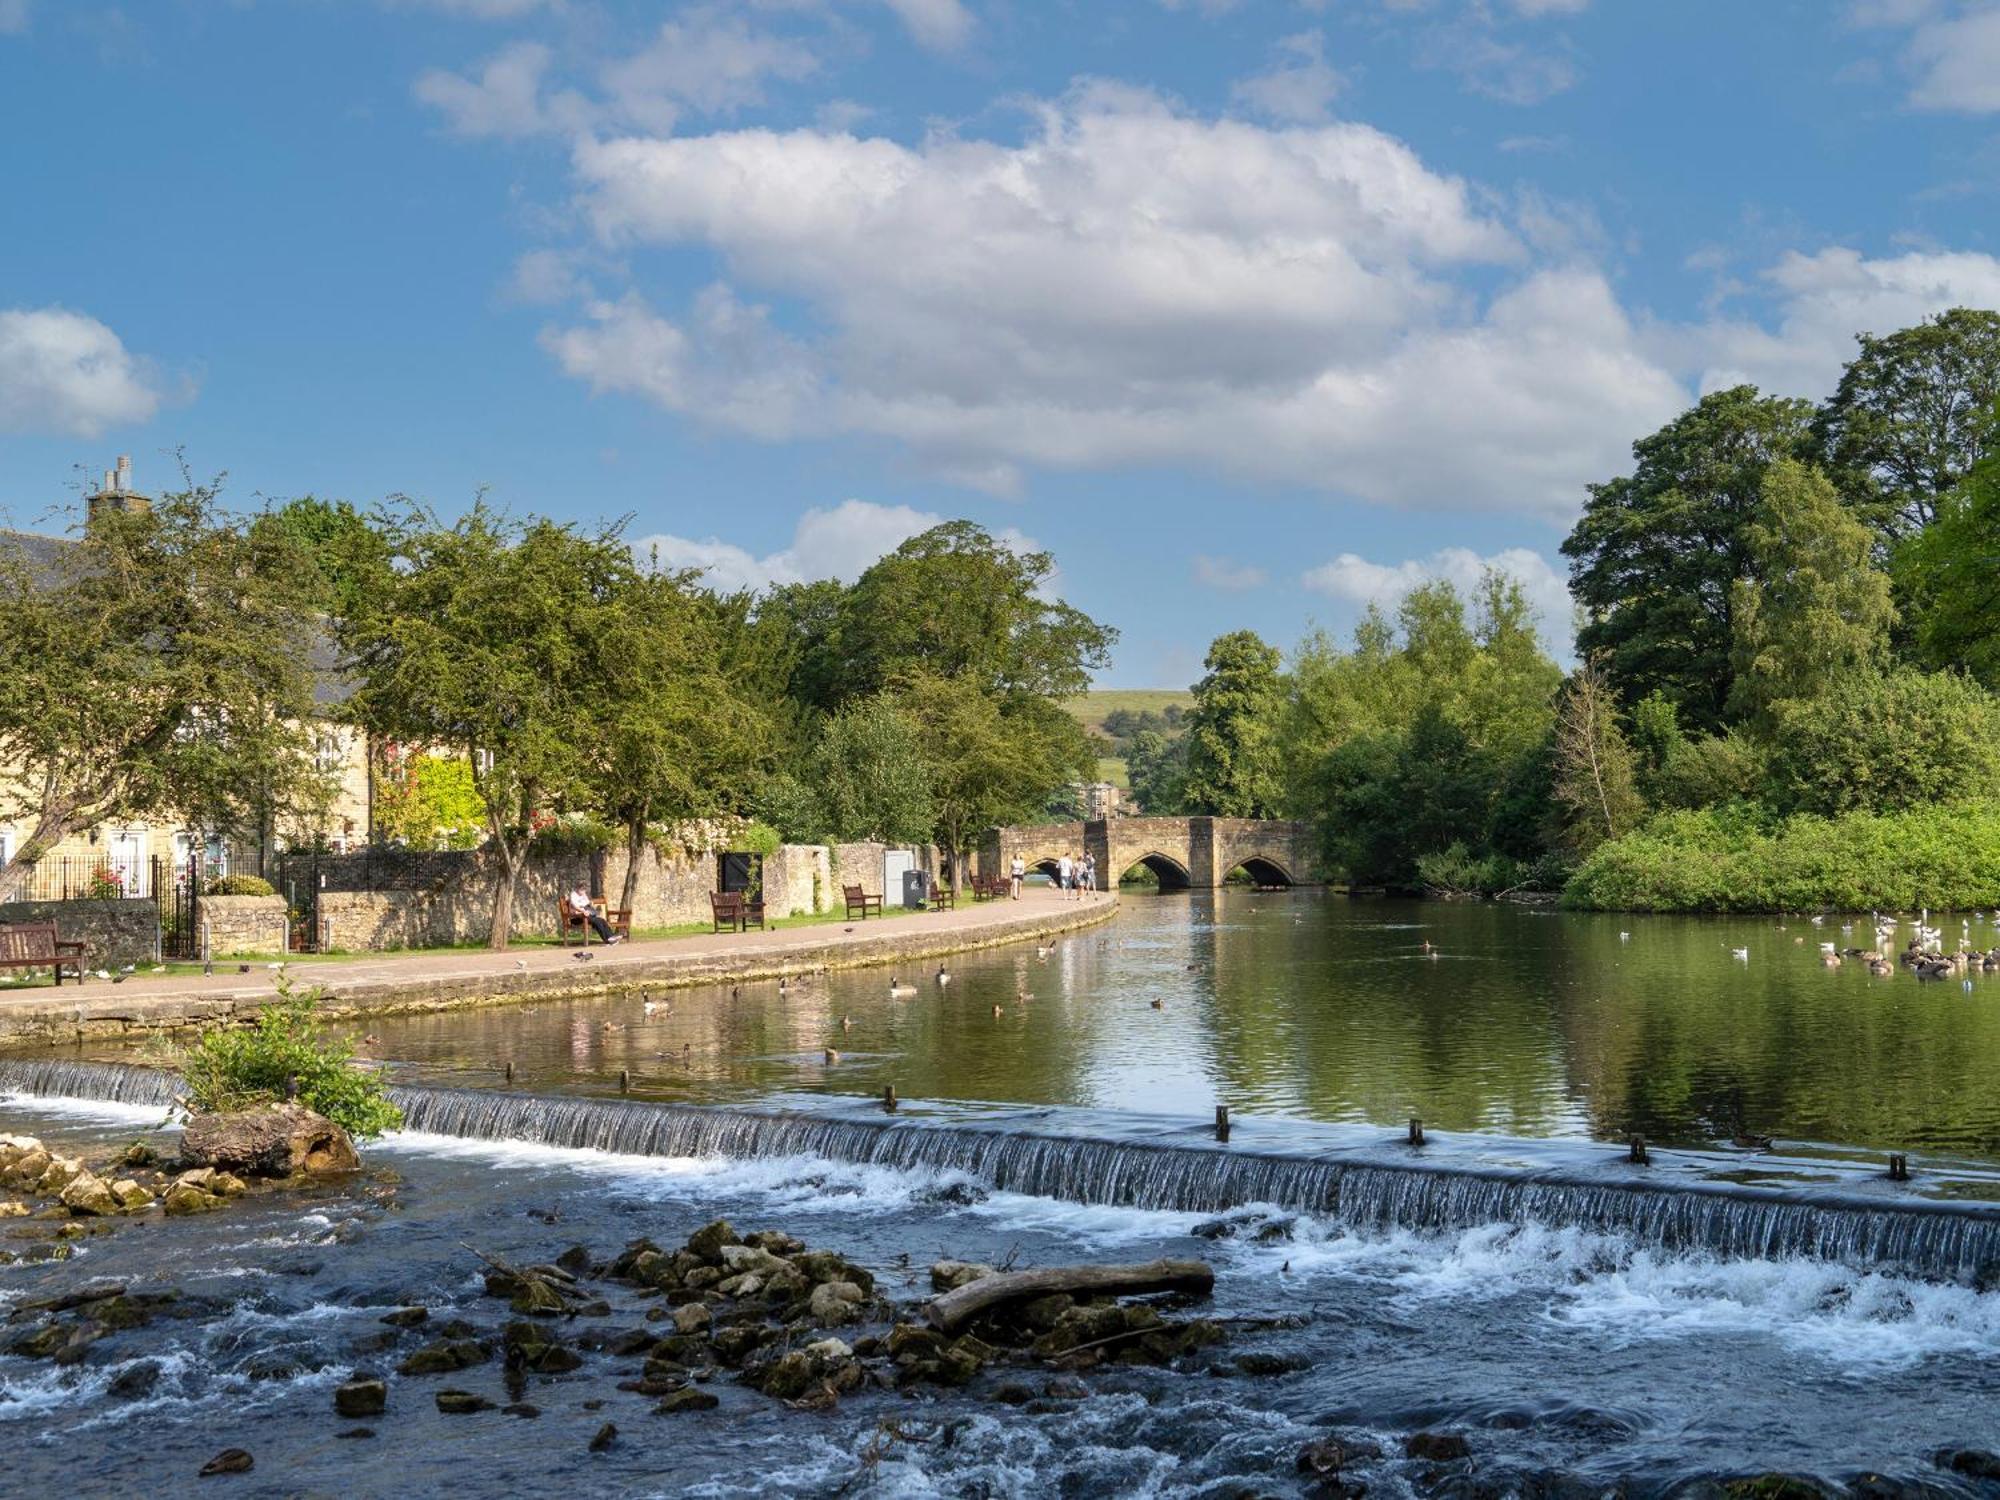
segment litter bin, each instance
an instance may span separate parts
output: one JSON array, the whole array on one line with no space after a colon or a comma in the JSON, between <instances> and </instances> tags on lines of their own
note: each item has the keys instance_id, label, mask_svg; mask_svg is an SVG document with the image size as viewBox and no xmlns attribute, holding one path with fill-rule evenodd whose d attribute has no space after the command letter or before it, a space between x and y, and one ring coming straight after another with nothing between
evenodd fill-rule
<instances>
[{"instance_id":1,"label":"litter bin","mask_svg":"<svg viewBox=\"0 0 2000 1500\"><path fill-rule=\"evenodd\" d=\"M923 910L928 904L929 876L921 870L907 870L903 876L903 907L909 910Z\"/></svg>"}]
</instances>

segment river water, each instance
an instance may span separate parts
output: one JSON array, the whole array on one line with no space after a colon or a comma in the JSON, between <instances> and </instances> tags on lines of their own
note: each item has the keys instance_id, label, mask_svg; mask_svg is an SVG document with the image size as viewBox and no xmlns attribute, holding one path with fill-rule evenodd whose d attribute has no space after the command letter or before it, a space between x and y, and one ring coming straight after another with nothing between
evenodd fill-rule
<instances>
[{"instance_id":1,"label":"river water","mask_svg":"<svg viewBox=\"0 0 2000 1500\"><path fill-rule=\"evenodd\" d=\"M70 1369L0 1355L9 1493L518 1494L1230 1496L1307 1494L1293 1456L1329 1430L1373 1437L1387 1452L1352 1473L1373 1495L1672 1494L1721 1476L1780 1470L1840 1483L1878 1471L1909 1492L1978 1493L1929 1461L1940 1446L2000 1447L2000 1295L1980 1268L1935 1274L1805 1254L1722 1253L1699 1241L1513 1206L1484 1222L1363 1221L1336 1205L1243 1204L1219 1238L1187 1168L1176 1192L1127 1190L1103 1143L1236 1109L1250 1152L1377 1137L1421 1114L1443 1156L1622 1193L1632 1179L1599 1142L1633 1133L1700 1148L1701 1181L1751 1182L1761 1156L1716 1141L1753 1129L1849 1198L1878 1188L1832 1170L1832 1146L1948 1151L1975 1181L2000 1144L1998 982L1926 984L1822 967L1810 924L1682 922L1248 893L1130 900L1115 924L1056 944L968 956L899 997L878 972L675 995L648 1015L637 996L371 1023L365 1050L392 1063L431 1125L376 1145L360 1178L202 1218L122 1225L61 1264L0 1269L9 1306L100 1276L210 1298L209 1315L112 1334ZM469 1247L531 1263L581 1242L603 1256L639 1234L670 1243L717 1214L848 1252L911 1303L939 1254L1032 1264L1174 1255L1211 1258L1222 1317L1298 1319L1291 1329L1243 1328L1205 1369L1098 1373L1087 1397L1037 1410L997 1404L984 1386L944 1396L856 1395L831 1414L793 1412L722 1379L716 1413L658 1417L595 1363L531 1389L540 1418L437 1415L425 1380L396 1380L375 1439L338 1440L329 1389L358 1367L382 1368L380 1312L408 1301L494 1323ZM1013 1156L854 1150L862 1096L894 1082L926 1135L1014 1130L1041 1105L1038 1191L1008 1191ZM594 1121L641 1119L651 1101L765 1111L775 1098L832 1123L818 1151L769 1126L701 1138L763 1142L751 1155ZM510 1114L425 1088L498 1088L511 1061L516 1091L611 1096L630 1073L625 1108L576 1105L565 1141L598 1139L622 1150L477 1137ZM159 1122L159 1107L14 1095L0 1101L0 1128L103 1147ZM1399 1456L1403 1434L1442 1425L1469 1436L1471 1469L1440 1475ZM227 1445L258 1455L251 1475L195 1481L200 1462ZM1232 1359L1257 1350L1296 1358L1295 1372L1253 1378ZM505 1399L484 1367L448 1382ZM584 1446L606 1417L622 1431L609 1453ZM118 1378L146 1359L160 1367L148 1391Z\"/></svg>"}]
</instances>

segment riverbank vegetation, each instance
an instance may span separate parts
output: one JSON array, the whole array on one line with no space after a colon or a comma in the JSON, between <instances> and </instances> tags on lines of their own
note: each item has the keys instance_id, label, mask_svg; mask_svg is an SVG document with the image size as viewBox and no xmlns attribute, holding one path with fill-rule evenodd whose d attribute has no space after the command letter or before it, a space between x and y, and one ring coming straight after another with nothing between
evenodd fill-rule
<instances>
[{"instance_id":1,"label":"riverbank vegetation","mask_svg":"<svg viewBox=\"0 0 2000 1500\"><path fill-rule=\"evenodd\" d=\"M278 998L262 1008L253 1027L218 1026L205 1031L180 1064L190 1106L200 1114L222 1114L274 1103L295 1102L313 1110L357 1138L369 1138L400 1127L403 1115L387 1094L381 1074L355 1064L351 1045L326 1033L316 1010L322 995L318 988L299 993L281 978Z\"/></svg>"},{"instance_id":2,"label":"riverbank vegetation","mask_svg":"<svg viewBox=\"0 0 2000 1500\"><path fill-rule=\"evenodd\" d=\"M1575 667L1559 668L1518 584L1491 573L1468 596L1439 581L1365 614L1348 646L1315 632L1285 661L1247 632L1217 640L1180 739L1136 737L1128 753L1133 787L1148 811L1291 815L1315 822L1328 874L1361 885L1446 894L1559 891L1575 906L1697 911L1992 905L2000 898L2000 568L2000 314L1960 309L1888 337L1864 336L1836 391L1820 406L1741 386L1714 392L1635 446L1632 473L1595 485L1563 549L1577 606Z\"/></svg>"}]
</instances>

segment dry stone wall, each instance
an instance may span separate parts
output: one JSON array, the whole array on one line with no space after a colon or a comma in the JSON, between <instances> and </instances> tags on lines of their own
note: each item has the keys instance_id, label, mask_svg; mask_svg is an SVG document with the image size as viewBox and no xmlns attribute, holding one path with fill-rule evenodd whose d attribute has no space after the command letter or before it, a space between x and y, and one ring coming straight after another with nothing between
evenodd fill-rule
<instances>
[{"instance_id":1,"label":"dry stone wall","mask_svg":"<svg viewBox=\"0 0 2000 1500\"><path fill-rule=\"evenodd\" d=\"M150 900L68 901L0 903L0 924L36 925L54 922L61 940L82 940L86 966L93 968L117 968L127 964L151 963L158 951L159 927L158 907Z\"/></svg>"}]
</instances>

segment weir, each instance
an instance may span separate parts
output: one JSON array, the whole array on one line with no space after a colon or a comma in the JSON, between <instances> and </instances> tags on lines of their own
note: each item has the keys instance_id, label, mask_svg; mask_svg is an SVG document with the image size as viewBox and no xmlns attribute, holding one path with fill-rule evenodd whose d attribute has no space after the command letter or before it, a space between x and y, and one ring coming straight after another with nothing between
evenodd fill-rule
<instances>
[{"instance_id":1,"label":"weir","mask_svg":"<svg viewBox=\"0 0 2000 1500\"><path fill-rule=\"evenodd\" d=\"M1621 1233L1646 1246L1729 1257L1805 1257L1985 1286L2000 1278L2000 1204L1873 1194L1839 1187L1758 1185L1709 1177L1602 1180L1588 1169L1479 1165L1420 1159L1388 1161L1361 1151L1303 1153L1184 1142L1083 1138L1059 1130L1064 1111L1036 1111L1045 1124L859 1115L853 1102L825 1101L825 1112L706 1106L421 1086L391 1088L411 1131L468 1139L520 1142L638 1156L750 1159L800 1156L895 1168L960 1172L995 1189L1074 1202L1180 1212L1221 1213L1246 1204L1267 1204L1360 1228L1459 1229L1500 1221ZM182 1086L178 1075L162 1069L74 1061L0 1059L0 1093L143 1105L170 1105Z\"/></svg>"}]
</instances>

